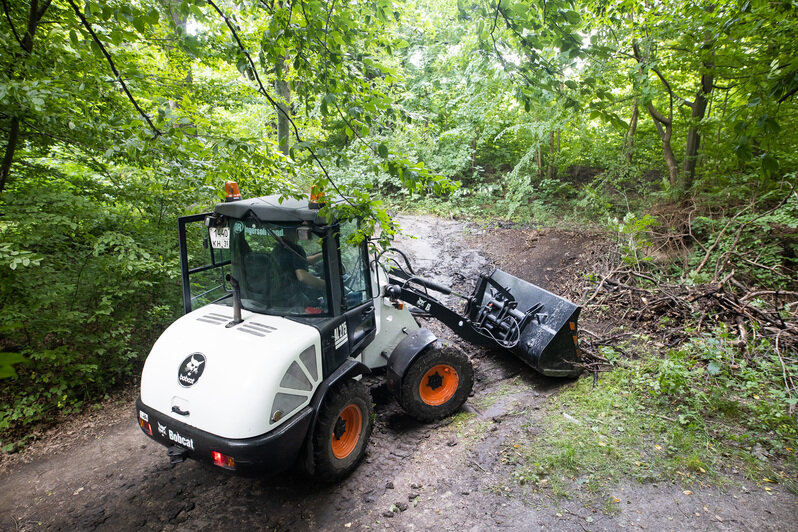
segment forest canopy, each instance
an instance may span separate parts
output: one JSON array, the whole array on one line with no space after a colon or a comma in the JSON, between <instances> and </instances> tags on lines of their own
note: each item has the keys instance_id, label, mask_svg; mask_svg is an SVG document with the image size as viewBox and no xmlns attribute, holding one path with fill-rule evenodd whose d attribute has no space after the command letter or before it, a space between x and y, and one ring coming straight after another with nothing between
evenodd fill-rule
<instances>
[{"instance_id":1,"label":"forest canopy","mask_svg":"<svg viewBox=\"0 0 798 532\"><path fill-rule=\"evenodd\" d=\"M224 181L237 181L244 195L303 196L313 187L350 198L342 215L373 219L388 237L394 229L386 208L414 208L449 215L579 224L598 223L641 240L653 225L670 223L651 216L652 207L666 205L682 225L669 229L695 232L707 245L688 249L668 274L699 283L713 278L703 266L731 249L754 252L737 271L758 286L788 288L796 265L798 206L794 190L798 168L798 40L798 11L792 1L751 1L407 0L363 2L342 0L247 1L217 0L0 0L0 300L0 377L6 377L0 397L0 431L22 430L134 381L151 342L179 312L179 272L175 234L177 216L205 211L222 197Z\"/></svg>"}]
</instances>

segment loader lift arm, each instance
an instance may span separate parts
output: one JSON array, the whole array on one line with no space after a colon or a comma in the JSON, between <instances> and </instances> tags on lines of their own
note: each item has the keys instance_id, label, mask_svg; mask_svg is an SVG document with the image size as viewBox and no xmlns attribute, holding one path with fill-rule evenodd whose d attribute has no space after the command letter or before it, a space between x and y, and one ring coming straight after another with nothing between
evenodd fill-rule
<instances>
[{"instance_id":1,"label":"loader lift arm","mask_svg":"<svg viewBox=\"0 0 798 532\"><path fill-rule=\"evenodd\" d=\"M403 301L424 311L444 324L464 340L483 347L510 351L534 369L547 376L564 377L577 377L582 371L579 361L581 354L578 346L577 323L580 307L543 289L497 269L489 275L481 275L471 296L456 295L466 300L464 312L459 313L445 305L430 294L430 290L446 294L454 293L450 287L420 277L401 268L389 272L386 293L393 301Z\"/></svg>"},{"instance_id":2,"label":"loader lift arm","mask_svg":"<svg viewBox=\"0 0 798 532\"><path fill-rule=\"evenodd\" d=\"M417 277L405 279L393 273L388 278L390 284L387 291L392 300L401 300L422 310L448 327L459 336L465 340L484 347L497 347L496 340L478 331L467 317L446 306L433 296L426 290L421 290L410 283L417 283L426 288L441 292L446 293L431 286L433 282Z\"/></svg>"}]
</instances>

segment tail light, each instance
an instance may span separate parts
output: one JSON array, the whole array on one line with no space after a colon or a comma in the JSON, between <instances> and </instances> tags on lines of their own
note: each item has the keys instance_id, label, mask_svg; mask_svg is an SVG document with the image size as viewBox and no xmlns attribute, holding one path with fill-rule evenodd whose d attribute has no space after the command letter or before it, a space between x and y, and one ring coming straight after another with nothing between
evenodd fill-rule
<instances>
[{"instance_id":1,"label":"tail light","mask_svg":"<svg viewBox=\"0 0 798 532\"><path fill-rule=\"evenodd\" d=\"M231 470L235 470L235 462L234 458L223 454L217 451L212 451L212 457L214 465L227 469Z\"/></svg>"},{"instance_id":2,"label":"tail light","mask_svg":"<svg viewBox=\"0 0 798 532\"><path fill-rule=\"evenodd\" d=\"M142 430L150 436L153 436L153 434L150 423L141 418L139 418L139 424Z\"/></svg>"}]
</instances>

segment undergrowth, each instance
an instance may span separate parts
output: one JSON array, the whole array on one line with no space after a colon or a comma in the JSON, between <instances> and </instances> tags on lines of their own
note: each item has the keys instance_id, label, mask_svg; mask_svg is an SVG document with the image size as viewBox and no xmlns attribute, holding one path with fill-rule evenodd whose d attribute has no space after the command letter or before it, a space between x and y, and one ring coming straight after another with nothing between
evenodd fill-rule
<instances>
[{"instance_id":1,"label":"undergrowth","mask_svg":"<svg viewBox=\"0 0 798 532\"><path fill-rule=\"evenodd\" d=\"M736 473L768 490L772 483L784 483L792 491L798 466L795 455L795 444L798 428L794 414L789 413L796 403L785 393L781 361L768 341L749 344L748 351L741 351L727 331L720 327L711 333L694 336L680 347L669 351L664 357L651 350L645 338L637 349L640 358L622 359L612 348L606 348L604 355L615 364L614 370L603 375L597 386L593 387L593 379L583 378L557 395L549 405L542 435L521 446L525 462L515 470L514 477L518 483L566 495L570 486L601 493L624 477L644 482L665 481L676 482L685 486L728 483Z\"/></svg>"}]
</instances>

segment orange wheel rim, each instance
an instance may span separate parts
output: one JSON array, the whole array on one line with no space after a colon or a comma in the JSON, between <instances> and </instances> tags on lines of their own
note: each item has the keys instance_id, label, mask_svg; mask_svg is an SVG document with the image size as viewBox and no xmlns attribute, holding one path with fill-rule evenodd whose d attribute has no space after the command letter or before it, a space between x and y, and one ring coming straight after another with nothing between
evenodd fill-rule
<instances>
[{"instance_id":1,"label":"orange wheel rim","mask_svg":"<svg viewBox=\"0 0 798 532\"><path fill-rule=\"evenodd\" d=\"M447 364L438 364L429 369L423 376L419 385L419 395L422 401L431 406L438 406L443 404L450 400L455 394L458 388L459 382L459 376L455 368Z\"/></svg>"},{"instance_id":2,"label":"orange wheel rim","mask_svg":"<svg viewBox=\"0 0 798 532\"><path fill-rule=\"evenodd\" d=\"M333 429L331 439L331 447L333 455L338 459L344 459L352 453L356 446L359 440L363 422L361 410L353 404L350 404L341 411Z\"/></svg>"}]
</instances>

